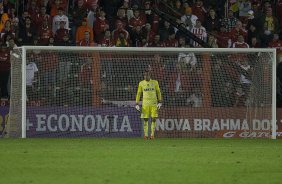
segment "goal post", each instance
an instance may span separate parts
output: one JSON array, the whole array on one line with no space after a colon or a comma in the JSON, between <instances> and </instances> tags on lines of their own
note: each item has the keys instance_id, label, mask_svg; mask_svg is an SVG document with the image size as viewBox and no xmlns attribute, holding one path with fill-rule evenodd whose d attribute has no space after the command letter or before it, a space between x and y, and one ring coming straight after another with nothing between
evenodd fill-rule
<instances>
[{"instance_id":1,"label":"goal post","mask_svg":"<svg viewBox=\"0 0 282 184\"><path fill-rule=\"evenodd\" d=\"M182 137L269 138L276 139L276 132L282 129L276 122L276 49L259 49L169 48L73 47L25 46L14 49L11 55L11 90L9 120L6 129L7 137L141 137L143 124L140 118L140 114L134 110L135 97L139 81L143 80L143 72L147 70L151 71L151 77L159 82L164 99L164 104L159 113L159 117L156 124L156 137Z\"/></svg>"}]
</instances>

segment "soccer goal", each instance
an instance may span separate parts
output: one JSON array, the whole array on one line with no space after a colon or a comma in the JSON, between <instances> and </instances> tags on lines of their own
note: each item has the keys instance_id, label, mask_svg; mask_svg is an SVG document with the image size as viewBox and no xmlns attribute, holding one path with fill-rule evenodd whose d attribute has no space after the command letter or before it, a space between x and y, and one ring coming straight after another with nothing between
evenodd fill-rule
<instances>
[{"instance_id":1,"label":"soccer goal","mask_svg":"<svg viewBox=\"0 0 282 184\"><path fill-rule=\"evenodd\" d=\"M156 123L156 137L164 137L181 138L192 137L205 138L209 137L238 138L276 138L276 132L282 129L276 122L276 49L222 49L190 48L142 48L68 47L40 47L26 46L14 50L11 55L12 70L11 75L11 91L9 121L5 128L7 137L141 137L143 124L139 112L134 109L135 103L135 98L139 81L143 80L143 72L150 70L151 78L158 81L163 98L163 105L159 112L159 117Z\"/></svg>"}]
</instances>

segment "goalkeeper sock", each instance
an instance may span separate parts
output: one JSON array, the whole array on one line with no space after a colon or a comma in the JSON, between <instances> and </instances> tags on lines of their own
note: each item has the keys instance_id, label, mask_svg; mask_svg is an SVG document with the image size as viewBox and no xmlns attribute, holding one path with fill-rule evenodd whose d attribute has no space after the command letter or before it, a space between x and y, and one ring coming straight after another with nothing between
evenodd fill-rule
<instances>
[{"instance_id":1,"label":"goalkeeper sock","mask_svg":"<svg viewBox=\"0 0 282 184\"><path fill-rule=\"evenodd\" d=\"M144 136L148 137L148 121L144 121Z\"/></svg>"},{"instance_id":2,"label":"goalkeeper sock","mask_svg":"<svg viewBox=\"0 0 282 184\"><path fill-rule=\"evenodd\" d=\"M156 122L154 121L152 121L151 126L151 137L154 137L155 128Z\"/></svg>"}]
</instances>

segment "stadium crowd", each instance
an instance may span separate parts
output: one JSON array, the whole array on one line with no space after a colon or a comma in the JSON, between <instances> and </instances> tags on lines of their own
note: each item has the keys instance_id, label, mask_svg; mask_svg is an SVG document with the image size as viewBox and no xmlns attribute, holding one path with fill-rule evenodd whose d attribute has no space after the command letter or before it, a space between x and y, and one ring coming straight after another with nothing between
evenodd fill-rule
<instances>
[{"instance_id":1,"label":"stadium crowd","mask_svg":"<svg viewBox=\"0 0 282 184\"><path fill-rule=\"evenodd\" d=\"M199 38L208 43L210 47L229 48L277 48L277 71L278 79L282 80L282 56L281 52L282 48L281 32L282 28L282 0L168 0L20 0L0 0L0 30L1 34L0 45L0 66L1 98L8 98L9 94L10 58L9 58L10 50L18 46L26 45L43 46L66 46L121 47L201 47L201 45L193 40L187 38L184 33L172 26L170 22L163 19L154 12L154 8L167 12L174 17L176 23L181 26L190 31ZM278 84L278 102L281 98L281 84ZM35 72L36 68L33 66Z\"/></svg>"}]
</instances>

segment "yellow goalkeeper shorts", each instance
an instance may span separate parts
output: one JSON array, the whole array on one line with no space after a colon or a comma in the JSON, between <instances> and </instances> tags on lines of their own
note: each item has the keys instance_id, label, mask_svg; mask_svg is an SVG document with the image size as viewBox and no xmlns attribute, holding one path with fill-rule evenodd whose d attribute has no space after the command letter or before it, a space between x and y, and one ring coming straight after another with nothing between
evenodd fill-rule
<instances>
[{"instance_id":1,"label":"yellow goalkeeper shorts","mask_svg":"<svg viewBox=\"0 0 282 184\"><path fill-rule=\"evenodd\" d=\"M154 106L142 106L142 109L141 118L147 118L151 117L154 118L158 117L157 105L152 105Z\"/></svg>"}]
</instances>

